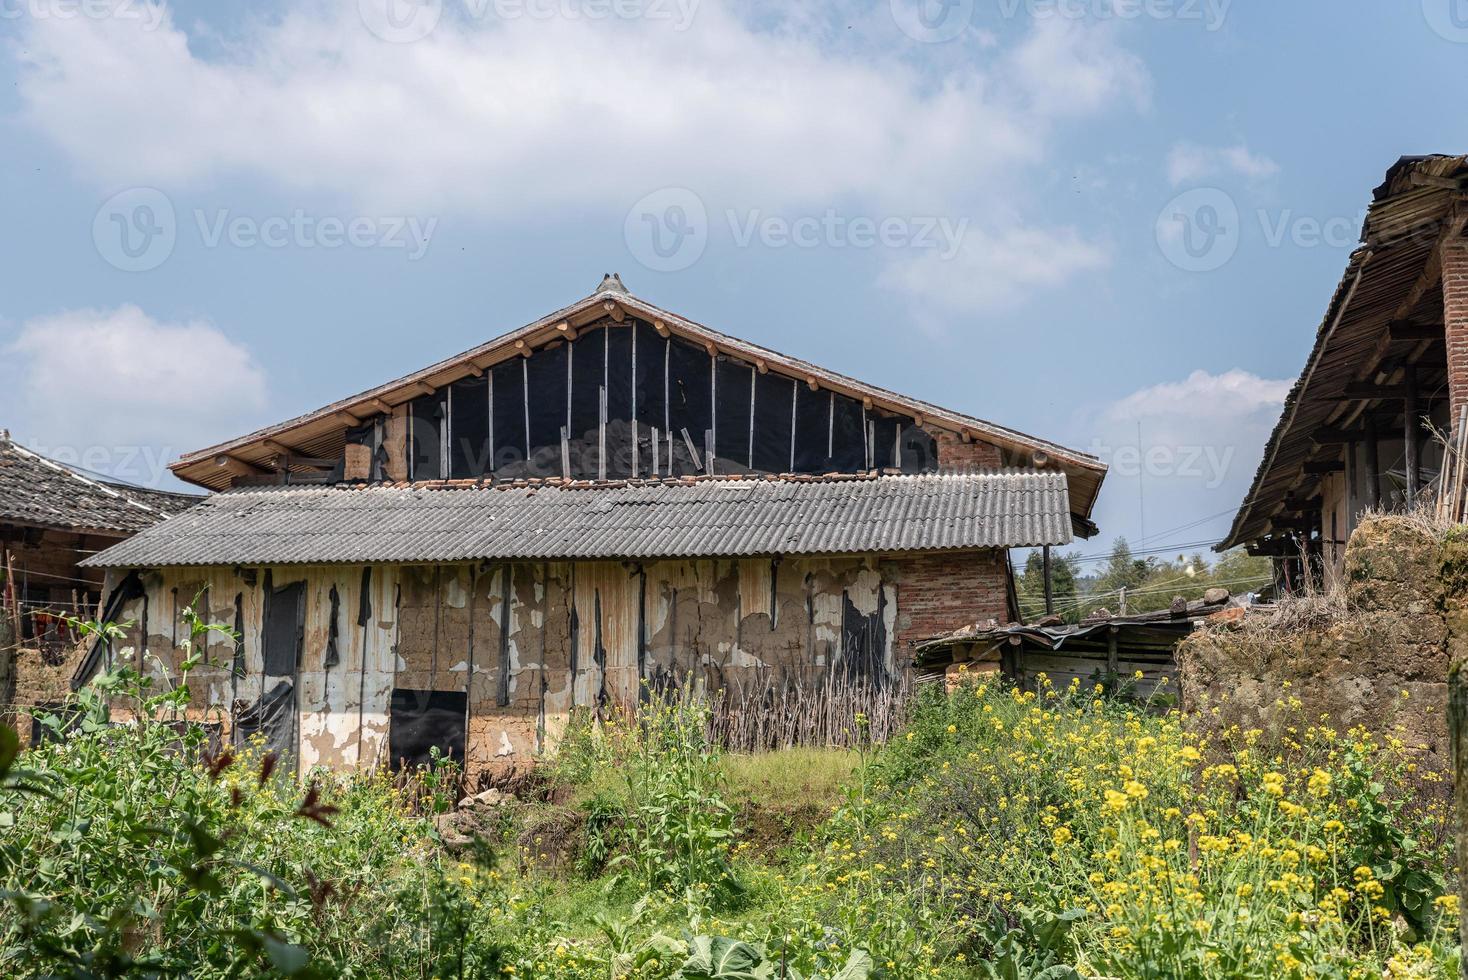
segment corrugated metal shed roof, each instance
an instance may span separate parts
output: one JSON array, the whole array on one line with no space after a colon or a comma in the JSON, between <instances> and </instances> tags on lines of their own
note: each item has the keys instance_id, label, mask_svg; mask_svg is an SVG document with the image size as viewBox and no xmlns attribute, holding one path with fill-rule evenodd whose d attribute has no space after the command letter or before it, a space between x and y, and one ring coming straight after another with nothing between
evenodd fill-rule
<instances>
[{"instance_id":1,"label":"corrugated metal shed roof","mask_svg":"<svg viewBox=\"0 0 1468 980\"><path fill-rule=\"evenodd\" d=\"M155 524L203 499L197 496L147 490L94 480L8 440L0 437L0 522L62 530L122 535L131 534Z\"/></svg>"},{"instance_id":2,"label":"corrugated metal shed roof","mask_svg":"<svg viewBox=\"0 0 1468 980\"><path fill-rule=\"evenodd\" d=\"M216 495L194 509L89 559L85 565L132 568L180 565L680 558L771 555L880 553L1067 544L1072 539L1068 487L1063 472L1007 471L827 479L713 479L596 485L284 487L242 489Z\"/></svg>"}]
</instances>

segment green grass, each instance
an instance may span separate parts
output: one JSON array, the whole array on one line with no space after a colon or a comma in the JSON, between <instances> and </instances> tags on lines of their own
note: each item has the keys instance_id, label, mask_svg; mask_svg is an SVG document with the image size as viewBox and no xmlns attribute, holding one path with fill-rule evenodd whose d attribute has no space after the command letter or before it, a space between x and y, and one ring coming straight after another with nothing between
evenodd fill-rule
<instances>
[{"instance_id":1,"label":"green grass","mask_svg":"<svg viewBox=\"0 0 1468 980\"><path fill-rule=\"evenodd\" d=\"M811 748L794 748L778 752L754 755L730 754L721 758L720 767L726 780L730 800L735 803L750 802L772 808L787 808L812 804L829 808L844 798L844 789L860 761L860 754L854 750Z\"/></svg>"}]
</instances>

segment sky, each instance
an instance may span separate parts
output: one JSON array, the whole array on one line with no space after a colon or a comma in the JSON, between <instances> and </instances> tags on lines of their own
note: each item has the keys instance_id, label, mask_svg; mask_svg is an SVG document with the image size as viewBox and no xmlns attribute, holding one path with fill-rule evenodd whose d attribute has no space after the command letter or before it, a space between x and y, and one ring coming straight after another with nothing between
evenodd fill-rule
<instances>
[{"instance_id":1,"label":"sky","mask_svg":"<svg viewBox=\"0 0 1468 980\"><path fill-rule=\"evenodd\" d=\"M1372 190L1399 155L1468 151L1464 114L1446 109L1468 66L1468 0L1289 0L875 0L859 3L686 0L341 0L335 3L0 0L0 424L22 443L66 461L147 485L177 486L165 465L180 454L320 406L469 348L591 293L605 272L618 272L634 294L707 325L873 383L1101 456L1112 467L1095 514L1102 537L1077 547L1089 555L1123 534L1138 548L1194 552L1225 533L1353 246Z\"/></svg>"}]
</instances>

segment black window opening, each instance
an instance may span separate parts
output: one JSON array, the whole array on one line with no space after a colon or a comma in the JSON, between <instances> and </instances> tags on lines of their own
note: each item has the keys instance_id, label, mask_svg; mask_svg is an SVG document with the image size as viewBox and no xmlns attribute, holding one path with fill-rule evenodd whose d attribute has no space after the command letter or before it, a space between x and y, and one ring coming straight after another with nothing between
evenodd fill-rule
<instances>
[{"instance_id":1,"label":"black window opening","mask_svg":"<svg viewBox=\"0 0 1468 980\"><path fill-rule=\"evenodd\" d=\"M489 411L488 398L489 380L487 376L463 378L449 387L449 475L454 479L478 479L484 477L490 468Z\"/></svg>"},{"instance_id":2,"label":"black window opening","mask_svg":"<svg viewBox=\"0 0 1468 980\"><path fill-rule=\"evenodd\" d=\"M394 770L429 765L436 747L440 757L462 764L465 756L467 693L459 692L395 689L392 693L390 711L389 749L391 764Z\"/></svg>"},{"instance_id":3,"label":"black window opening","mask_svg":"<svg viewBox=\"0 0 1468 980\"><path fill-rule=\"evenodd\" d=\"M436 480L445 478L443 445L446 435L448 389L443 389L416 398L410 404L410 480Z\"/></svg>"}]
</instances>

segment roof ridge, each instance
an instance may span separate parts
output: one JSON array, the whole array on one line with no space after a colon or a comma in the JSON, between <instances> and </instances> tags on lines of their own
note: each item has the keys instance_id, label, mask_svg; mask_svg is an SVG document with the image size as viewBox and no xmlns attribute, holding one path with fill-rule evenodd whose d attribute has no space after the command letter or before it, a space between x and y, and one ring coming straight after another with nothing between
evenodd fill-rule
<instances>
[{"instance_id":1,"label":"roof ridge","mask_svg":"<svg viewBox=\"0 0 1468 980\"><path fill-rule=\"evenodd\" d=\"M164 512L140 502L112 487L84 476L67 466L33 451L7 437L4 444L52 469L69 476L125 503L166 519L171 516Z\"/></svg>"}]
</instances>

